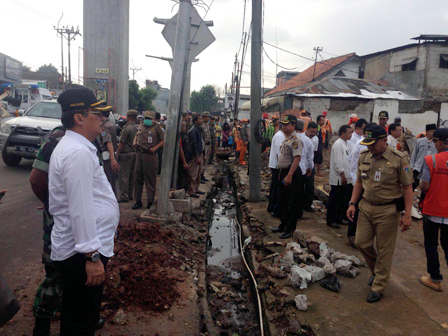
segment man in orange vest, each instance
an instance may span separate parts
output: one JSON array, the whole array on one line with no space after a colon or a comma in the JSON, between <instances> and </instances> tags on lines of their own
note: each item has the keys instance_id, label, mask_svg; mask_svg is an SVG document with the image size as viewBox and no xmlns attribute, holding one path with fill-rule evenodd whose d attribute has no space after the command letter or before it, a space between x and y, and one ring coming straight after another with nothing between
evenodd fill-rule
<instances>
[{"instance_id":1,"label":"man in orange vest","mask_svg":"<svg viewBox=\"0 0 448 336\"><path fill-rule=\"evenodd\" d=\"M423 204L422 212L424 217L423 220L424 244L427 258L427 270L430 276L421 276L421 283L436 291L442 291L442 283L443 277L440 272L440 265L438 255L438 237L440 228L440 241L445 254L445 258L448 263L448 198L446 195L448 188L448 129L443 128L439 128L434 132L433 141L438 153L426 156L420 176L420 188L426 195Z\"/></svg>"}]
</instances>

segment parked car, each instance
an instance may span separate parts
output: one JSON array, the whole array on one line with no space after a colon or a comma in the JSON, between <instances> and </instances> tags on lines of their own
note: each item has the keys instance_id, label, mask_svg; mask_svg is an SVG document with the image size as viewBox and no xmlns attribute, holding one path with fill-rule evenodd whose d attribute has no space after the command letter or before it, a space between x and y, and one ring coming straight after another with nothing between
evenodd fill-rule
<instances>
[{"instance_id":1,"label":"parked car","mask_svg":"<svg viewBox=\"0 0 448 336\"><path fill-rule=\"evenodd\" d=\"M49 133L56 127L62 125L61 120L62 113L60 104L55 100L45 100L37 103L29 109L20 117L10 119L2 123L0 129L0 149L2 154L2 158L5 164L9 166L15 166L19 164L23 158L28 159L35 159L38 150L41 144Z\"/></svg>"}]
</instances>

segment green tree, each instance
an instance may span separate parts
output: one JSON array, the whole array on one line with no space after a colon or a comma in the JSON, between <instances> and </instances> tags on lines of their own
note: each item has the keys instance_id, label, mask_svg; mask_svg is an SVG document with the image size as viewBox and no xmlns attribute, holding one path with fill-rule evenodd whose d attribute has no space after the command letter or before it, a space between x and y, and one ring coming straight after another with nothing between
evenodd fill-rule
<instances>
[{"instance_id":1,"label":"green tree","mask_svg":"<svg viewBox=\"0 0 448 336\"><path fill-rule=\"evenodd\" d=\"M156 110L152 102L152 101L156 99L157 95L157 91L150 87L146 88L140 89L138 83L134 80L129 80L129 109L135 109L139 111L152 110Z\"/></svg>"},{"instance_id":2,"label":"green tree","mask_svg":"<svg viewBox=\"0 0 448 336\"><path fill-rule=\"evenodd\" d=\"M205 111L210 111L214 109L217 105L218 99L215 89L212 85L206 85L201 88L199 92L193 91L190 98L190 102L191 110L201 113Z\"/></svg>"},{"instance_id":3,"label":"green tree","mask_svg":"<svg viewBox=\"0 0 448 336\"><path fill-rule=\"evenodd\" d=\"M47 80L47 88L52 89L56 89L58 86L60 76L61 76L56 67L50 63L49 65L45 64L39 67L37 71L31 71L31 68L28 66L22 66L22 75L23 79L36 80Z\"/></svg>"}]
</instances>

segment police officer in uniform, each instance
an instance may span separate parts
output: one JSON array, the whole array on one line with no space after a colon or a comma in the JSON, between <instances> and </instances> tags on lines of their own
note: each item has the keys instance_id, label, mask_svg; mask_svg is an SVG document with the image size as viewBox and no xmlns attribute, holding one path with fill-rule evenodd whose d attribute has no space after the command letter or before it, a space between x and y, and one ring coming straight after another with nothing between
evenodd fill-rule
<instances>
[{"instance_id":1,"label":"police officer in uniform","mask_svg":"<svg viewBox=\"0 0 448 336\"><path fill-rule=\"evenodd\" d=\"M278 162L279 174L279 184L281 225L277 228L273 228L271 232L282 232L280 239L290 238L295 230L300 211L298 204L301 204L303 196L302 179L302 173L299 166L303 149L303 144L301 138L296 132L297 118L293 115L286 115L282 122L282 130L285 134L285 139L280 148L280 153Z\"/></svg>"},{"instance_id":2,"label":"police officer in uniform","mask_svg":"<svg viewBox=\"0 0 448 336\"><path fill-rule=\"evenodd\" d=\"M108 180L112 187L114 193L116 196L116 173L121 169L115 157L115 153L117 149L117 141L116 126L111 121L108 117L103 124L103 132L98 138L100 145L103 161L103 167Z\"/></svg>"},{"instance_id":3,"label":"police officer in uniform","mask_svg":"<svg viewBox=\"0 0 448 336\"><path fill-rule=\"evenodd\" d=\"M161 118L161 114L159 112L155 112L155 123L156 123L161 127L163 131L166 131L166 124L162 122ZM162 163L163 153L163 147L161 147L158 151L158 156L159 160L158 165L157 174L160 174L161 172Z\"/></svg>"},{"instance_id":4,"label":"police officer in uniform","mask_svg":"<svg viewBox=\"0 0 448 336\"><path fill-rule=\"evenodd\" d=\"M136 120L138 113L136 110L129 110L127 113L127 124L123 126L119 144L116 154L119 159L120 169L119 179L120 183L120 196L118 202L128 202L129 200L133 200L134 180L135 162L136 158L135 149L133 145L134 140L137 129Z\"/></svg>"},{"instance_id":5,"label":"police officer in uniform","mask_svg":"<svg viewBox=\"0 0 448 336\"><path fill-rule=\"evenodd\" d=\"M143 183L145 184L147 193L147 209L149 209L153 203L156 189L156 179L158 163L158 156L157 152L159 148L163 147L165 134L163 130L158 124L154 122L155 116L155 111L146 111L143 115L145 119L139 126L134 141L134 145L137 149L135 177L135 198L136 202L132 209L138 209L142 207L141 198L142 200Z\"/></svg>"},{"instance_id":6,"label":"police officer in uniform","mask_svg":"<svg viewBox=\"0 0 448 336\"><path fill-rule=\"evenodd\" d=\"M386 284L389 279L398 226L402 227L402 232L410 228L411 222L411 211L413 199L413 191L412 186L413 178L408 159L404 154L387 146L387 133L383 126L376 125L369 128L366 132L366 136L360 143L369 147L361 152L358 164L357 178L347 213L348 219L353 220L356 209L355 205L361 196L363 197L359 204L359 214L355 242L358 249L363 255L372 273L368 284L373 288L367 298L367 302L371 303L379 301L384 293ZM401 217L403 209L406 213Z\"/></svg>"},{"instance_id":7,"label":"police officer in uniform","mask_svg":"<svg viewBox=\"0 0 448 336\"><path fill-rule=\"evenodd\" d=\"M212 136L211 129L209 124L210 120L210 114L209 112L205 112L202 114L203 122L201 126L203 131L204 151L202 168L201 175L201 180L204 182L209 181L205 178L204 174L206 167L209 162L211 156L212 144Z\"/></svg>"}]
</instances>

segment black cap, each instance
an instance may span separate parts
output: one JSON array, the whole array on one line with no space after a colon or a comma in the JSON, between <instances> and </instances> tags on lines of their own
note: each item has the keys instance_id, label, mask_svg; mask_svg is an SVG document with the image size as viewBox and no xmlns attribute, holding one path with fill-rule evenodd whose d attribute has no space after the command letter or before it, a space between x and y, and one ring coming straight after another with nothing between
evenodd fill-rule
<instances>
[{"instance_id":1,"label":"black cap","mask_svg":"<svg viewBox=\"0 0 448 336\"><path fill-rule=\"evenodd\" d=\"M389 116L389 115L387 111L382 111L379 113L379 117L377 117L381 119L383 118L387 118L388 120Z\"/></svg>"},{"instance_id":2,"label":"black cap","mask_svg":"<svg viewBox=\"0 0 448 336\"><path fill-rule=\"evenodd\" d=\"M394 123L401 122L401 117L395 117L394 119Z\"/></svg>"},{"instance_id":3,"label":"black cap","mask_svg":"<svg viewBox=\"0 0 448 336\"><path fill-rule=\"evenodd\" d=\"M436 130L437 128L436 124L427 124L426 127L426 131Z\"/></svg>"},{"instance_id":4,"label":"black cap","mask_svg":"<svg viewBox=\"0 0 448 336\"><path fill-rule=\"evenodd\" d=\"M442 141L448 141L448 129L446 128L440 128L436 129L433 136L433 140Z\"/></svg>"},{"instance_id":5,"label":"black cap","mask_svg":"<svg viewBox=\"0 0 448 336\"><path fill-rule=\"evenodd\" d=\"M95 96L93 92L87 88L78 88L74 89L70 89L65 91L59 96L58 101L62 108L62 112L67 111L83 109L92 109L100 111L109 111L113 108L110 106L106 106L105 101L98 101Z\"/></svg>"},{"instance_id":6,"label":"black cap","mask_svg":"<svg viewBox=\"0 0 448 336\"><path fill-rule=\"evenodd\" d=\"M365 138L361 141L361 145L365 145L367 146L372 145L381 139L387 137L387 135L386 131L382 126L378 125L374 125L370 127L369 127L367 131L365 133Z\"/></svg>"},{"instance_id":7,"label":"black cap","mask_svg":"<svg viewBox=\"0 0 448 336\"><path fill-rule=\"evenodd\" d=\"M295 123L297 123L297 117L293 115L288 114L288 115L285 116L281 122L283 124L288 124L292 122Z\"/></svg>"}]
</instances>

